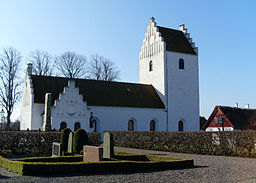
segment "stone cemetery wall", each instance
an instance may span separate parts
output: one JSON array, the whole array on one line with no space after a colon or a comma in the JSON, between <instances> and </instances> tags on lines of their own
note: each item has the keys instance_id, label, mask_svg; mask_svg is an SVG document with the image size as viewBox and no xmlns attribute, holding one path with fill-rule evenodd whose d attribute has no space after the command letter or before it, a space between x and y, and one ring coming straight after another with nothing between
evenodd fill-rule
<instances>
[{"instance_id":1,"label":"stone cemetery wall","mask_svg":"<svg viewBox=\"0 0 256 183\"><path fill-rule=\"evenodd\" d=\"M240 156L247 157L256 157L256 131L241 131L219 132L130 132L112 131L109 133L113 134L114 141L114 145L117 146L135 148L147 149L165 151L187 153L222 155Z\"/></svg>"},{"instance_id":2,"label":"stone cemetery wall","mask_svg":"<svg viewBox=\"0 0 256 183\"><path fill-rule=\"evenodd\" d=\"M55 142L60 142L61 132L56 132L52 131L48 132L36 131L0 131L0 152L5 154L8 153L14 154L29 155L51 155L52 151L52 143ZM100 143L100 133L94 132L89 132L88 135L89 139L89 143L92 145L99 145Z\"/></svg>"}]
</instances>

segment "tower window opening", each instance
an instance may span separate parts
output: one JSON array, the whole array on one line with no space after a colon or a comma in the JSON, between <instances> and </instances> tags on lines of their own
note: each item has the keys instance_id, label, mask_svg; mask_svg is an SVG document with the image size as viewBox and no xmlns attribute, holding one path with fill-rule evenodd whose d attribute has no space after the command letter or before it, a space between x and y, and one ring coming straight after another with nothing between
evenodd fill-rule
<instances>
[{"instance_id":1,"label":"tower window opening","mask_svg":"<svg viewBox=\"0 0 256 183\"><path fill-rule=\"evenodd\" d=\"M153 71L153 64L151 60L149 63L149 71Z\"/></svg>"},{"instance_id":2,"label":"tower window opening","mask_svg":"<svg viewBox=\"0 0 256 183\"><path fill-rule=\"evenodd\" d=\"M184 71L184 61L181 57L181 59L179 59L179 69L183 69Z\"/></svg>"}]
</instances>

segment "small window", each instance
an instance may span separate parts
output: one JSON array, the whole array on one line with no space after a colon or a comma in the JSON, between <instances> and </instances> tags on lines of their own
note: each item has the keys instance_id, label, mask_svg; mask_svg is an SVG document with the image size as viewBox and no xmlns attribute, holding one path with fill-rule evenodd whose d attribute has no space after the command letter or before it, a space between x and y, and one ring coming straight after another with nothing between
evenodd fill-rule
<instances>
[{"instance_id":1,"label":"small window","mask_svg":"<svg viewBox=\"0 0 256 183\"><path fill-rule=\"evenodd\" d=\"M81 128L81 126L79 122L76 122L74 125L74 131L78 130L77 129Z\"/></svg>"},{"instance_id":2,"label":"small window","mask_svg":"<svg viewBox=\"0 0 256 183\"><path fill-rule=\"evenodd\" d=\"M178 131L184 131L183 122L184 121L179 121L178 126Z\"/></svg>"},{"instance_id":3,"label":"small window","mask_svg":"<svg viewBox=\"0 0 256 183\"><path fill-rule=\"evenodd\" d=\"M92 118L91 120L90 118L90 128L93 128L93 132L97 132L97 123L96 119Z\"/></svg>"},{"instance_id":4,"label":"small window","mask_svg":"<svg viewBox=\"0 0 256 183\"><path fill-rule=\"evenodd\" d=\"M134 121L133 120L129 120L128 123L128 131L134 131Z\"/></svg>"},{"instance_id":5,"label":"small window","mask_svg":"<svg viewBox=\"0 0 256 183\"><path fill-rule=\"evenodd\" d=\"M181 57L181 59L179 59L179 69L184 69L184 61Z\"/></svg>"},{"instance_id":6,"label":"small window","mask_svg":"<svg viewBox=\"0 0 256 183\"><path fill-rule=\"evenodd\" d=\"M94 132L97 132L97 122L98 121L94 120Z\"/></svg>"},{"instance_id":7,"label":"small window","mask_svg":"<svg viewBox=\"0 0 256 183\"><path fill-rule=\"evenodd\" d=\"M153 64L151 60L149 63L149 70L150 72L153 71Z\"/></svg>"},{"instance_id":8,"label":"small window","mask_svg":"<svg viewBox=\"0 0 256 183\"><path fill-rule=\"evenodd\" d=\"M150 122L150 131L155 131L155 122L156 121L152 120Z\"/></svg>"},{"instance_id":9,"label":"small window","mask_svg":"<svg viewBox=\"0 0 256 183\"><path fill-rule=\"evenodd\" d=\"M223 124L222 123L224 122L224 118L222 117L220 117L219 123Z\"/></svg>"},{"instance_id":10,"label":"small window","mask_svg":"<svg viewBox=\"0 0 256 183\"><path fill-rule=\"evenodd\" d=\"M67 123L65 122L61 122L60 125L60 130L62 130L66 128L67 128Z\"/></svg>"},{"instance_id":11,"label":"small window","mask_svg":"<svg viewBox=\"0 0 256 183\"><path fill-rule=\"evenodd\" d=\"M218 123L218 118L216 117L214 117L214 123L218 124L216 123Z\"/></svg>"}]
</instances>

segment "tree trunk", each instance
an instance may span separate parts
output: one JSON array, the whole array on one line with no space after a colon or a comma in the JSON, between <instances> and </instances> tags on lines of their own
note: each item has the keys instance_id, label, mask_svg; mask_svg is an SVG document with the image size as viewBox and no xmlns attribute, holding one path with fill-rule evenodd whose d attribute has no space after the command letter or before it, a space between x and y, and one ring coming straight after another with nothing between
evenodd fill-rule
<instances>
[{"instance_id":1,"label":"tree trunk","mask_svg":"<svg viewBox=\"0 0 256 183\"><path fill-rule=\"evenodd\" d=\"M8 132L10 129L10 122L11 122L10 118L11 114L9 112L7 115L7 122L5 128Z\"/></svg>"}]
</instances>

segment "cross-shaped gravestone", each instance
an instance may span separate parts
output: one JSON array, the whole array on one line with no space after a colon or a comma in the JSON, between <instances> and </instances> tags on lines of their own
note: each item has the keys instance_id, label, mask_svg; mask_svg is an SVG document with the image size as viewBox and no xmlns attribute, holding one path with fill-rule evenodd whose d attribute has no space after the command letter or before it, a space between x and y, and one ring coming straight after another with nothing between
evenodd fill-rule
<instances>
[{"instance_id":1,"label":"cross-shaped gravestone","mask_svg":"<svg viewBox=\"0 0 256 183\"><path fill-rule=\"evenodd\" d=\"M114 156L114 146L113 139L113 135L108 132L105 132L104 134L103 149L103 158L113 158Z\"/></svg>"}]
</instances>

